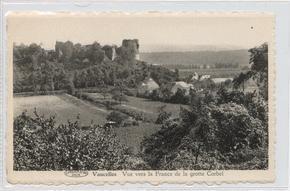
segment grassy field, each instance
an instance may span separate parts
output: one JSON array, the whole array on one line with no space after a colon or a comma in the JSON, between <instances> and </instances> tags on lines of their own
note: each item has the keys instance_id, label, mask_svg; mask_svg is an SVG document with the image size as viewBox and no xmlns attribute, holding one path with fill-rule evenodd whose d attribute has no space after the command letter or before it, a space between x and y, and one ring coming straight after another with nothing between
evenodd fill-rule
<instances>
[{"instance_id":1,"label":"grassy field","mask_svg":"<svg viewBox=\"0 0 290 191\"><path fill-rule=\"evenodd\" d=\"M141 110L150 113L154 114L157 117L156 113L157 114L160 107L166 105L166 109L164 109L168 112L170 112L175 116L177 116L178 115L180 110L180 106L186 107L186 106L178 104L164 103L165 102L153 101L148 99L129 96L128 97L128 102L125 102L122 106L131 108L135 108L137 110Z\"/></svg>"},{"instance_id":2,"label":"grassy field","mask_svg":"<svg viewBox=\"0 0 290 191\"><path fill-rule=\"evenodd\" d=\"M160 107L166 105L166 106L165 110L172 113L174 117L178 116L180 110L180 106L184 107L188 107L188 106L177 104L166 103L157 101L154 101L144 98L135 97L131 96L127 96L128 101L124 102L120 105L113 106L116 108L121 108L131 110L145 114L148 118L152 118L153 122L154 121L156 120L158 115L158 111ZM102 95L98 93L85 93L85 95L91 99L96 101L99 102L113 101L111 97L111 95L108 95L105 100Z\"/></svg>"},{"instance_id":3,"label":"grassy field","mask_svg":"<svg viewBox=\"0 0 290 191\"><path fill-rule=\"evenodd\" d=\"M34 108L36 108L39 114L47 116L52 115L56 115L56 120L57 124L67 123L67 120L75 121L79 115L79 120L81 125L86 126L90 125L93 120L93 123L103 125L106 121L106 117L110 111L95 106L90 103L76 98L67 94L63 94L61 95L32 96L20 97L21 96L14 97L14 117L18 116L25 110L27 110L28 114L32 116L33 114ZM115 128L114 131L121 142L130 148L135 155L140 149L140 144L145 136L149 136L160 128L158 125L151 123L140 123L139 126L134 126Z\"/></svg>"},{"instance_id":4,"label":"grassy field","mask_svg":"<svg viewBox=\"0 0 290 191\"><path fill-rule=\"evenodd\" d=\"M58 124L65 123L69 120L76 121L78 115L81 125L90 125L92 121L96 124L100 124L101 125L105 123L106 119L107 113L101 110L99 110L94 107L84 103L80 100L75 99L70 97L66 95L46 95L44 96L38 96L18 97L14 97L14 117L18 116L25 110L27 110L28 114L33 115L34 108L36 108L38 113L39 114L47 116L52 115L56 115L56 120Z\"/></svg>"}]
</instances>

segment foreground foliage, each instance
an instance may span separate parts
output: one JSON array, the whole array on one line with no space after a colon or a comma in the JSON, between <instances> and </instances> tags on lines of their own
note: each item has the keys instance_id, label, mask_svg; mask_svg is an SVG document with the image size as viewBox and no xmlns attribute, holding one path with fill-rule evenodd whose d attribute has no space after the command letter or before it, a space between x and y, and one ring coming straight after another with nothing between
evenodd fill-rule
<instances>
[{"instance_id":1,"label":"foreground foliage","mask_svg":"<svg viewBox=\"0 0 290 191\"><path fill-rule=\"evenodd\" d=\"M200 103L200 105L193 106L191 110L182 109L179 120L166 120L163 124L161 130L150 137L146 138L143 142L143 159L154 169L165 169L169 170L176 169L194 169L198 170L215 169L263 169L267 168L267 128L260 119L252 117L244 106L233 102L216 105L211 103L207 105Z\"/></svg>"},{"instance_id":2,"label":"foreground foliage","mask_svg":"<svg viewBox=\"0 0 290 191\"><path fill-rule=\"evenodd\" d=\"M268 169L268 64L267 56L269 50L266 43L259 47L250 49L251 57L250 61L251 67L250 71L237 77L234 81L235 91L229 91L225 87L221 87L215 94L208 92L203 93L191 92L189 101L191 106L190 109L181 109L179 118L163 120L157 121L162 124L161 130L144 140L142 144L143 158L153 169L164 169L168 170L177 169L193 169L197 170L222 169ZM238 90L238 86L244 83L250 78L254 79L258 87L258 91L247 93ZM166 113L162 112L159 117L163 119Z\"/></svg>"},{"instance_id":3,"label":"foreground foliage","mask_svg":"<svg viewBox=\"0 0 290 191\"><path fill-rule=\"evenodd\" d=\"M147 167L141 159L136 157L132 157L127 147L121 144L114 134L108 129L104 129L98 126L93 126L86 129L80 127L77 121L57 126L55 124L55 117L51 117L46 119L35 112L35 117L30 117L25 112L14 120L14 169L17 170L111 170L134 169L146 169Z\"/></svg>"}]
</instances>

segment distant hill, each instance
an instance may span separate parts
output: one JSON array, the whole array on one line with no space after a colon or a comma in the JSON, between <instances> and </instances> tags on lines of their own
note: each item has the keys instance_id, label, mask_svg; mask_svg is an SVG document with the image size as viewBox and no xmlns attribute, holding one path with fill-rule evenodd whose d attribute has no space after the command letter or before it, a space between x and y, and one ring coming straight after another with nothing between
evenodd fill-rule
<instances>
[{"instance_id":1,"label":"distant hill","mask_svg":"<svg viewBox=\"0 0 290 191\"><path fill-rule=\"evenodd\" d=\"M237 64L241 67L249 65L249 55L248 50L244 49L240 50L233 50L211 51L205 51L183 52L152 52L140 53L140 59L149 63L154 64L167 66L165 65L184 65L182 66L191 65L213 65L217 63L221 63L228 64L228 63Z\"/></svg>"}]
</instances>

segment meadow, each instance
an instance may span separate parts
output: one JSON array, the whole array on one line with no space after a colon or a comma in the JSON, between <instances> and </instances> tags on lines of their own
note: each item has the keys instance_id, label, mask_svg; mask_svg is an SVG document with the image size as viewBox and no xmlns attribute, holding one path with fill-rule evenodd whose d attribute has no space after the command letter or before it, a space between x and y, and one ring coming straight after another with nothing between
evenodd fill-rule
<instances>
[{"instance_id":1,"label":"meadow","mask_svg":"<svg viewBox=\"0 0 290 191\"><path fill-rule=\"evenodd\" d=\"M106 117L110 112L110 111L92 104L90 102L79 99L76 98L67 94L63 94L59 95L30 96L17 96L13 98L14 102L13 106L14 110L14 118L21 114L25 110L31 116L35 115L33 113L36 108L38 114L47 117L51 115L56 115L56 125L67 123L68 120L72 121L79 120L80 125L84 126L88 126L92 123L102 125L106 124ZM113 130L116 134L120 142L124 144L130 148L132 152L136 154L140 149L140 144L145 136L149 136L157 131L160 127L153 123L145 123L139 123L139 126L132 126L116 128Z\"/></svg>"},{"instance_id":2,"label":"meadow","mask_svg":"<svg viewBox=\"0 0 290 191\"><path fill-rule=\"evenodd\" d=\"M166 105L166 109L164 109L168 112L171 112L174 117L177 117L179 113L180 109L180 107L187 107L189 106L178 104L174 104L157 101L154 101L149 99L131 96L127 96L128 101L124 102L123 101L121 105L116 105L115 104L114 109L122 109L133 110L133 111L141 113L145 115L153 121L156 121L158 114L159 110L161 107ZM115 102L114 101L111 97L112 97L109 93L104 100L103 96L99 93L84 93L85 96L90 100L91 100L96 103L104 103L107 101Z\"/></svg>"},{"instance_id":3,"label":"meadow","mask_svg":"<svg viewBox=\"0 0 290 191\"><path fill-rule=\"evenodd\" d=\"M66 123L68 120L73 121L77 120L79 117L80 124L84 126L88 126L93 122L97 124L103 125L106 121L105 117L106 117L107 113L87 104L86 104L80 100L70 98L66 93L61 95L52 95L34 96L18 97L14 97L14 102L13 106L14 110L14 117L19 115L26 110L28 114L32 116L35 109L36 109L38 114L47 117L51 115L55 115L57 124Z\"/></svg>"}]
</instances>

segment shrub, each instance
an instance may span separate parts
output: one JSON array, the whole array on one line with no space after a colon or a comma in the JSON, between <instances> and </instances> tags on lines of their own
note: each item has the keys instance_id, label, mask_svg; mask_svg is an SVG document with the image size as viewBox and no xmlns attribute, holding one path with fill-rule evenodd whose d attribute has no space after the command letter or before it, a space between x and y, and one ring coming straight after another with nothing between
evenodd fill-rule
<instances>
[{"instance_id":1,"label":"shrub","mask_svg":"<svg viewBox=\"0 0 290 191\"><path fill-rule=\"evenodd\" d=\"M158 124L162 124L166 121L169 120L172 115L172 113L165 111L166 105L162 106L159 108L159 113L157 119L155 123Z\"/></svg>"},{"instance_id":2,"label":"shrub","mask_svg":"<svg viewBox=\"0 0 290 191\"><path fill-rule=\"evenodd\" d=\"M135 120L140 121L150 122L154 122L155 119L153 115L152 116L151 118L150 115L145 113L141 111L136 111L133 109L125 108L121 106L115 106L114 109L119 111L120 112L121 112L128 115L129 116L133 117Z\"/></svg>"},{"instance_id":3,"label":"shrub","mask_svg":"<svg viewBox=\"0 0 290 191\"><path fill-rule=\"evenodd\" d=\"M169 156L171 152L176 150L180 143L182 137L183 137L188 133L186 130L175 123L171 123L169 120L168 123L162 125L161 129L160 130L149 137L147 137L143 140L141 144L142 156L144 160L145 161L149 164L152 169L162 169L161 162L163 158Z\"/></svg>"},{"instance_id":4,"label":"shrub","mask_svg":"<svg viewBox=\"0 0 290 191\"><path fill-rule=\"evenodd\" d=\"M259 119L251 117L245 107L232 103L222 104L218 107L214 107L211 112L212 117L215 121L217 125L217 129L215 133L216 135L218 145L221 152L235 152L241 149L249 147L249 149L252 149L265 146L266 130Z\"/></svg>"},{"instance_id":5,"label":"shrub","mask_svg":"<svg viewBox=\"0 0 290 191\"><path fill-rule=\"evenodd\" d=\"M179 104L188 104L189 102L189 98L190 97L186 96L186 91L187 90L178 88L175 94L172 96L171 97L169 102Z\"/></svg>"},{"instance_id":6,"label":"shrub","mask_svg":"<svg viewBox=\"0 0 290 191\"><path fill-rule=\"evenodd\" d=\"M114 121L115 122L119 125L121 125L124 121L128 119L129 117L128 115L118 111L114 111L112 112L108 115L106 119L110 121Z\"/></svg>"},{"instance_id":7,"label":"shrub","mask_svg":"<svg viewBox=\"0 0 290 191\"><path fill-rule=\"evenodd\" d=\"M233 169L263 169L267 168L267 127L263 125L260 119L252 117L244 106L233 103L228 103L219 105L210 104L206 105L198 105L190 110L182 109L180 114L181 122L174 122L174 120L168 120L158 132L147 138L142 143L144 160L154 169L164 169L168 170L175 169L193 169L197 170L220 169L230 168Z\"/></svg>"}]
</instances>

